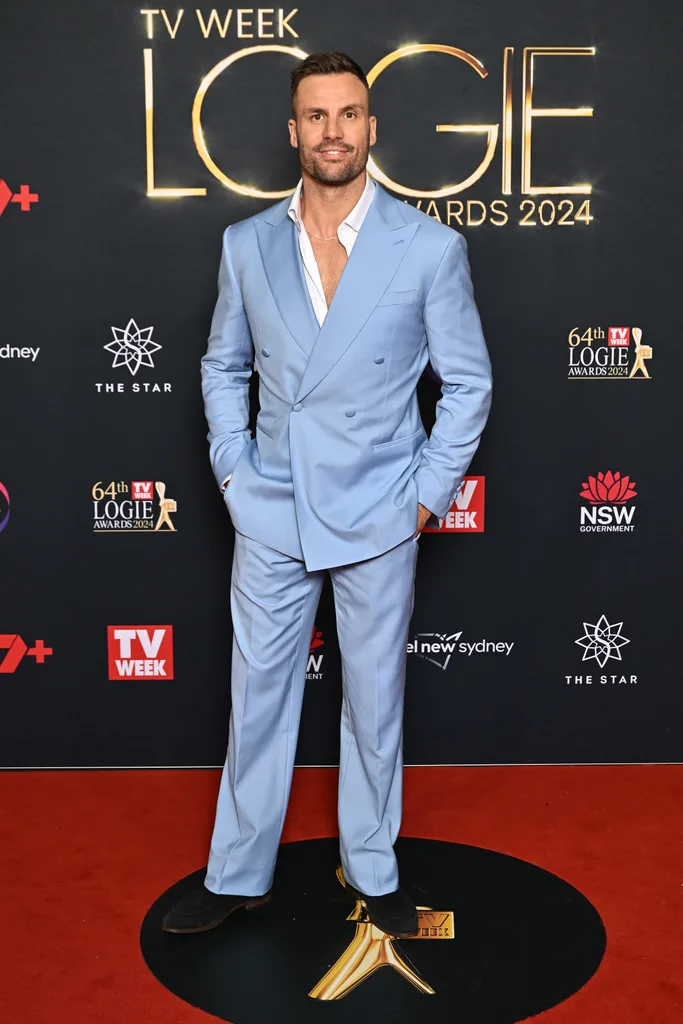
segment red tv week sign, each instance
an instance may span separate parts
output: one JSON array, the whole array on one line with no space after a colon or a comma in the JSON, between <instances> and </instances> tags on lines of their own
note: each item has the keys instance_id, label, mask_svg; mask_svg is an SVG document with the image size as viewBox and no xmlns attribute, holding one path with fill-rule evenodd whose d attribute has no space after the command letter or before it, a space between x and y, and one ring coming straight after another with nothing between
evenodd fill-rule
<instances>
[{"instance_id":1,"label":"red tv week sign","mask_svg":"<svg viewBox=\"0 0 683 1024\"><path fill-rule=\"evenodd\" d=\"M453 506L443 519L439 519L439 527L425 527L425 532L484 532L485 476L466 476L456 496Z\"/></svg>"},{"instance_id":2,"label":"red tv week sign","mask_svg":"<svg viewBox=\"0 0 683 1024\"><path fill-rule=\"evenodd\" d=\"M137 679L173 679L173 626L108 626L108 663L110 680Z\"/></svg>"},{"instance_id":3,"label":"red tv week sign","mask_svg":"<svg viewBox=\"0 0 683 1024\"><path fill-rule=\"evenodd\" d=\"M608 327L608 347L629 347L631 331L630 327Z\"/></svg>"},{"instance_id":4,"label":"red tv week sign","mask_svg":"<svg viewBox=\"0 0 683 1024\"><path fill-rule=\"evenodd\" d=\"M153 481L133 481L131 484L131 498L133 501L140 500L153 500L154 496L153 489Z\"/></svg>"}]
</instances>

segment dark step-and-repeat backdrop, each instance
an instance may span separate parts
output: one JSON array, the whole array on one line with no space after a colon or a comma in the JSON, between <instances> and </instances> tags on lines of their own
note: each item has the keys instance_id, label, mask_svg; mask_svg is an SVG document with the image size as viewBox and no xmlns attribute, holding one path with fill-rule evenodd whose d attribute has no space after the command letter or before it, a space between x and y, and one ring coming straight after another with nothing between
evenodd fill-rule
<instances>
[{"instance_id":1,"label":"dark step-and-repeat backdrop","mask_svg":"<svg viewBox=\"0 0 683 1024\"><path fill-rule=\"evenodd\" d=\"M394 195L464 234L495 376L493 409L479 451L443 527L422 537L408 657L405 756L407 764L681 761L680 598L681 281L681 23L677 4L663 0L528 0L303 2L298 8L143 8L122 0L29 2L4 11L0 45L0 766L217 766L224 761L229 710L231 523L209 466L198 371L215 299L222 231L290 193L298 180L297 154L288 144L289 71L307 53L334 48L351 54L368 73L379 132L369 169ZM331 590L327 582L312 638L297 762L304 765L336 764L341 683ZM430 430L440 385L428 371L419 385L424 424Z\"/></svg>"}]
</instances>

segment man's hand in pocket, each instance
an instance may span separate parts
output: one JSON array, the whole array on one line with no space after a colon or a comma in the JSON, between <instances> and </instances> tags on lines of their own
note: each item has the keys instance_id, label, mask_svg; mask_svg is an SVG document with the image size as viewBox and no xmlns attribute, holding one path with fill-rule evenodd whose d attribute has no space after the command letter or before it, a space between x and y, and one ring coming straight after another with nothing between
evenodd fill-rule
<instances>
[{"instance_id":1,"label":"man's hand in pocket","mask_svg":"<svg viewBox=\"0 0 683 1024\"><path fill-rule=\"evenodd\" d=\"M417 526L415 536L419 535L422 531L431 515L431 511L421 504L418 504L418 513Z\"/></svg>"}]
</instances>

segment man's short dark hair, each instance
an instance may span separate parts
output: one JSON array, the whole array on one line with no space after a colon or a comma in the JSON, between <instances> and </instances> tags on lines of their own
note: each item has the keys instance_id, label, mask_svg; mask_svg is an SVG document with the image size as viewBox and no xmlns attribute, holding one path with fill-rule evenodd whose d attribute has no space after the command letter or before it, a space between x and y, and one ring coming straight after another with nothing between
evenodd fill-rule
<instances>
[{"instance_id":1,"label":"man's short dark hair","mask_svg":"<svg viewBox=\"0 0 683 1024\"><path fill-rule=\"evenodd\" d=\"M334 52L320 52L312 54L303 59L293 70L291 74L291 92L292 110L294 110L294 97L301 80L311 75L323 75L349 73L358 78L367 88L369 100L369 87L365 74L359 65L345 53Z\"/></svg>"}]
</instances>

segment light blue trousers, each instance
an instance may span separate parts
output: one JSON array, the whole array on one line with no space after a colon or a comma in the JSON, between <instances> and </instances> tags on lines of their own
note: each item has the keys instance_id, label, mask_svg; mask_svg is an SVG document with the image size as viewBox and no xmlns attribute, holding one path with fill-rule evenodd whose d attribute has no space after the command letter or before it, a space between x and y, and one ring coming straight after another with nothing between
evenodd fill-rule
<instances>
[{"instance_id":1,"label":"light blue trousers","mask_svg":"<svg viewBox=\"0 0 683 1024\"><path fill-rule=\"evenodd\" d=\"M414 581L419 538L411 537L377 557L328 570L308 571L303 563L236 532L231 585L231 607L234 635L232 659L232 705L227 756L222 775L205 886L215 893L261 895L271 887L290 791L311 636L326 571L331 574L342 663L343 690L338 807L341 861L346 879L366 895L380 895L398 888L398 870L393 847L401 822L403 707L408 630L414 604Z\"/></svg>"}]
</instances>

